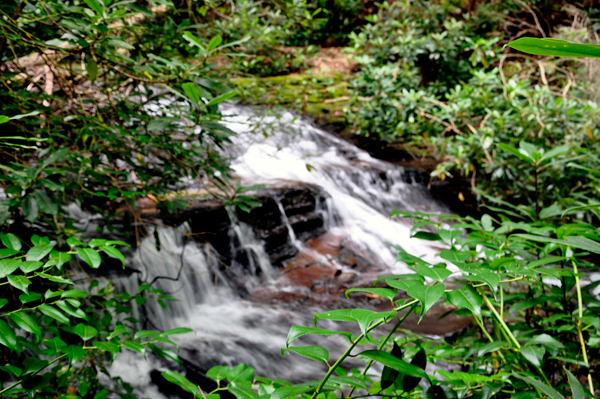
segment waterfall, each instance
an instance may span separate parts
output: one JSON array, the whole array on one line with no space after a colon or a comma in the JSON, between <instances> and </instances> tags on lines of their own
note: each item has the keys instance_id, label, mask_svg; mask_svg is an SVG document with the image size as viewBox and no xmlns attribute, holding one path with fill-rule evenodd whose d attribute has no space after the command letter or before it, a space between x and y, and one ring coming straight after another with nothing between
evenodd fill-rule
<instances>
[{"instance_id":1,"label":"waterfall","mask_svg":"<svg viewBox=\"0 0 600 399\"><path fill-rule=\"evenodd\" d=\"M311 325L313 312L321 310L316 306L303 306L301 301L287 305L276 303L267 304L256 302L250 294L255 289L278 289L283 294L303 296L310 289L280 278L280 267L295 259L294 254L307 255L317 263L338 265L329 255L320 252L311 241L319 231L350 240L375 264L385 265L389 274L405 273L409 268L395 262L396 253L390 245L399 245L412 254L434 261L437 250L422 241L411 239L409 224L389 219L389 212L394 209L430 212L447 212L446 208L433 200L417 173L373 158L364 151L287 112L271 115L257 112L254 108L227 105L221 108L228 126L237 133L226 151L236 176L246 185L263 184L275 190L270 201L273 211L266 202L264 214L281 221L275 228L255 225L268 221L260 219L253 226L240 211L229 207L175 226L146 226L149 233L128 257L128 265L139 272L129 277L114 278L121 291L137 292L140 283L155 281L153 288L160 288L180 301L169 303L166 310L155 303L146 303L140 311L160 330L186 325L197 333L173 337L180 347L180 355L204 371L217 364L234 366L242 361L257 369L258 374L298 381L313 378L322 371L312 362L294 355L281 356L279 351L292 324ZM147 370L165 370L169 365L150 356L150 366L138 367L141 356L128 351L118 355L115 364L108 369L133 384L139 397L164 398L151 381ZM298 187L313 195L305 204L293 197L282 197L276 190L282 187ZM324 342L332 356L341 353L344 345L334 338ZM280 253L272 249L273 245L289 245ZM338 268L361 274L349 265ZM270 228L274 237L264 234ZM211 230L200 239L198 234Z\"/></svg>"}]
</instances>

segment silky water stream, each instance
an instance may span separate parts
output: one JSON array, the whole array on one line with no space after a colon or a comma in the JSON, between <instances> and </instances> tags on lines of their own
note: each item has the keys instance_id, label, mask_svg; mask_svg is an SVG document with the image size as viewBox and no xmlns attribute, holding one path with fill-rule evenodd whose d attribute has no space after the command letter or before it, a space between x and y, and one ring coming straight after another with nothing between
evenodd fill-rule
<instances>
[{"instance_id":1,"label":"silky water stream","mask_svg":"<svg viewBox=\"0 0 600 399\"><path fill-rule=\"evenodd\" d=\"M261 195L270 201L273 215L279 222L270 232L277 231L283 255L274 255L272 236L262 234L257 224L268 222L268 212L257 218L253 226L244 213L233 208L211 211L210 215L221 214L218 220L205 214L167 226L152 227L157 233L146 236L128 258L128 266L138 271L127 277L113 275L113 282L123 291L136 293L140 284L156 280L154 285L180 301L168 303L167 310L149 301L141 310L149 328L166 329L183 326L192 328L195 333L174 337L187 367L183 374L193 369L206 372L211 366L245 363L255 368L255 374L298 382L319 378L325 370L324 366L292 354L282 357L280 353L291 324L312 326L314 312L333 307L344 307L343 290L351 286L368 286L374 275L403 273L408 271L405 265L395 263L395 252L391 245L399 245L410 253L433 260L437 250L418 240L409 238L410 225L390 219L389 214L394 209L445 213L446 208L432 198L417 172L377 160L358 148L318 128L308 120L297 118L285 111L276 115L259 114L253 107L226 106L222 110L229 128L238 133L228 151L232 159L231 167L245 185L265 184ZM134 386L136 397L155 398L175 397L175 392L161 384L160 371L178 366L150 355L146 361L139 354L124 350L109 369L111 375L120 377ZM327 346L333 358L344 350L346 344L337 338L322 338L318 343ZM298 211L295 189L309 198L310 217ZM215 225L222 222L220 239L194 239L194 234L204 230L217 231ZM325 274L328 283L314 283ZM301 344L317 343L306 336Z\"/></svg>"}]
</instances>

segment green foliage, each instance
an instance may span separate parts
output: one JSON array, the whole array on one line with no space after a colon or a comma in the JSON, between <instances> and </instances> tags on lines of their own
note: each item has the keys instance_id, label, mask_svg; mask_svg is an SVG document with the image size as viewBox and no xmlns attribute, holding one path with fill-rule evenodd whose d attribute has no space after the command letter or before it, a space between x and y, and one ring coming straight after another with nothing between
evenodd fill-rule
<instances>
[{"instance_id":1,"label":"green foliage","mask_svg":"<svg viewBox=\"0 0 600 399\"><path fill-rule=\"evenodd\" d=\"M597 189L597 167L598 103L587 100L595 88L572 79L572 71L576 70L571 61L543 60L508 56L502 53L494 15L501 11L513 17L515 12L509 1L478 8L470 18L459 18L456 7L450 3L424 1L410 4L404 2L384 3L361 32L352 36L355 59L359 65L359 71L349 83L351 101L347 115L357 134L391 143L399 143L410 153L434 158L437 164L430 173L433 179L460 177L468 179L484 194L531 206L537 201L546 206L557 203L564 207L589 205ZM537 184L532 164L503 150L500 144L518 148L521 142L532 144L539 153L550 153L555 148L571 147L575 150L539 169ZM553 39L523 38L513 42L515 48L531 52L549 45L567 45ZM572 46L592 53L596 45L582 44ZM555 54L553 49L544 55Z\"/></svg>"}]
</instances>

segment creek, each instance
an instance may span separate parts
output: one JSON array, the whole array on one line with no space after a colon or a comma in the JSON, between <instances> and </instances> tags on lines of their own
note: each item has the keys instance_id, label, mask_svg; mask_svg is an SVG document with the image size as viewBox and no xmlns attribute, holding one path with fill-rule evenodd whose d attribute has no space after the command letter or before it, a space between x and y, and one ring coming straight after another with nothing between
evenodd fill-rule
<instances>
[{"instance_id":1,"label":"creek","mask_svg":"<svg viewBox=\"0 0 600 399\"><path fill-rule=\"evenodd\" d=\"M316 379L323 375L326 367L293 354L280 355L289 329L294 324L312 326L314 313L326 309L362 306L381 310L385 305L380 297L362 295L344 298L346 288L371 286L376 276L411 272L406 265L395 262L396 252L393 246L397 244L412 254L434 261L439 248L433 248L424 241L410 238L410 224L389 218L392 209L440 213L449 211L445 205L434 199L426 188L427 177L420 172L400 167L372 158L369 154L317 127L309 120L297 118L289 112L262 113L253 108L229 105L222 108L228 127L237 133L227 151L235 174L245 185L265 185L252 193L263 205L248 212L200 200L176 218L154 221L155 225L146 227L148 233L128 255L128 275L114 273L111 277L119 290L136 293L141 284L155 281L153 287L161 289L179 301L167 303L166 309L151 301L134 311L134 317L148 320L143 327L165 330L176 327L191 327L195 333L173 337L179 346L184 369L148 354L146 360L139 354L125 350L109 368L111 374L131 383L138 398L186 397L163 380L159 373L169 368L177 370L205 389L212 386L203 374L214 365L234 366L243 362L256 369L254 374L298 382ZM413 320L411 329L430 334L443 335L460 329L465 324L457 318L442 324L433 316L419 325ZM333 358L345 350L345 343L336 338L314 338L304 336L298 345L317 344L326 346ZM189 192L201 192L202 188L191 184ZM320 323L319 327L341 328L331 323Z\"/></svg>"}]
</instances>

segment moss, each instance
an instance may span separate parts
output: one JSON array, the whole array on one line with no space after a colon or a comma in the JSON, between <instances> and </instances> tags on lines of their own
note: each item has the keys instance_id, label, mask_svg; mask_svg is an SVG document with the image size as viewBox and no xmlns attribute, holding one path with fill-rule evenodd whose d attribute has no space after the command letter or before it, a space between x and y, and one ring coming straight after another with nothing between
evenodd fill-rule
<instances>
[{"instance_id":1,"label":"moss","mask_svg":"<svg viewBox=\"0 0 600 399\"><path fill-rule=\"evenodd\" d=\"M321 122L330 123L346 123L344 108L348 105L347 78L341 74L331 75L319 75L295 74L290 75L256 78L236 78L231 81L237 85L242 99L250 103L259 105L282 106L313 117Z\"/></svg>"}]
</instances>

